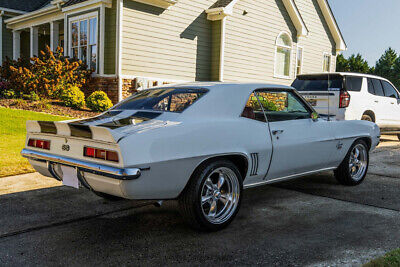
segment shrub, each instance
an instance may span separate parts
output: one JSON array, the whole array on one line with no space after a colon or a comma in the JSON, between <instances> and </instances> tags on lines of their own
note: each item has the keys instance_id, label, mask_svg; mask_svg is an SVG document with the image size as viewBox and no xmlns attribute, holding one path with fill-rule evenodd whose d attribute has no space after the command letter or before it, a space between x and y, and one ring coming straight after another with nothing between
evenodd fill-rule
<instances>
[{"instance_id":1,"label":"shrub","mask_svg":"<svg viewBox=\"0 0 400 267\"><path fill-rule=\"evenodd\" d=\"M45 51L41 51L39 57L34 57L27 61L20 59L17 61L7 59L0 71L1 77L2 78L10 82L11 87L17 95L29 94L33 91L38 95L42 97L49 97L53 98L58 95L54 93L60 88L60 84L64 88L68 85L75 85L81 88L87 86L91 75L92 70L87 70L86 66L82 61L69 59L64 57L62 48L57 48L56 52L52 52L47 45Z\"/></svg>"},{"instance_id":2,"label":"shrub","mask_svg":"<svg viewBox=\"0 0 400 267\"><path fill-rule=\"evenodd\" d=\"M113 106L113 105L111 101L108 97L106 93L102 91L95 91L88 97L86 101L87 107L91 109L93 111L103 111L107 110Z\"/></svg>"},{"instance_id":3,"label":"shrub","mask_svg":"<svg viewBox=\"0 0 400 267\"><path fill-rule=\"evenodd\" d=\"M23 93L22 98L26 100L36 101L40 100L40 98L36 93L32 91L30 94L24 94Z\"/></svg>"},{"instance_id":4,"label":"shrub","mask_svg":"<svg viewBox=\"0 0 400 267\"><path fill-rule=\"evenodd\" d=\"M60 98L67 107L80 108L84 106L85 104L85 97L83 92L76 86L69 86L61 91L60 96Z\"/></svg>"},{"instance_id":5,"label":"shrub","mask_svg":"<svg viewBox=\"0 0 400 267\"><path fill-rule=\"evenodd\" d=\"M14 92L10 87L9 83L2 81L4 82L0 82L0 97L5 98L14 98L15 94Z\"/></svg>"},{"instance_id":6,"label":"shrub","mask_svg":"<svg viewBox=\"0 0 400 267\"><path fill-rule=\"evenodd\" d=\"M52 108L48 101L49 100L42 100L33 104L33 107L42 111L50 111Z\"/></svg>"}]
</instances>

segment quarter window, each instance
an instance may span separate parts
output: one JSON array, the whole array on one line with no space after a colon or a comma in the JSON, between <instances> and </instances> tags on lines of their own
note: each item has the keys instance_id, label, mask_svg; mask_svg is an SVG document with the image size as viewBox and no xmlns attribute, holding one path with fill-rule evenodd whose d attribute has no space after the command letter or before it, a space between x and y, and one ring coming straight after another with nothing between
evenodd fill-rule
<instances>
[{"instance_id":1,"label":"quarter window","mask_svg":"<svg viewBox=\"0 0 400 267\"><path fill-rule=\"evenodd\" d=\"M331 55L327 53L324 54L323 63L323 72L330 72L331 64Z\"/></svg>"},{"instance_id":2,"label":"quarter window","mask_svg":"<svg viewBox=\"0 0 400 267\"><path fill-rule=\"evenodd\" d=\"M399 99L399 95L395 88L389 83L386 81L381 81L382 83L385 95L385 96L393 98Z\"/></svg>"},{"instance_id":3,"label":"quarter window","mask_svg":"<svg viewBox=\"0 0 400 267\"><path fill-rule=\"evenodd\" d=\"M97 73L98 51L97 46L98 40L97 35L98 29L97 16L93 15L95 16L74 20L70 22L70 56L76 59L80 59L92 69Z\"/></svg>"},{"instance_id":4,"label":"quarter window","mask_svg":"<svg viewBox=\"0 0 400 267\"><path fill-rule=\"evenodd\" d=\"M291 56L292 46L292 42L290 37L289 34L285 33L281 33L278 37L276 41L276 51L275 72L275 76L280 77L289 78L290 76Z\"/></svg>"},{"instance_id":5,"label":"quarter window","mask_svg":"<svg viewBox=\"0 0 400 267\"><path fill-rule=\"evenodd\" d=\"M360 92L361 90L363 78L361 77L346 77L346 87L347 91L349 91Z\"/></svg>"},{"instance_id":6,"label":"quarter window","mask_svg":"<svg viewBox=\"0 0 400 267\"><path fill-rule=\"evenodd\" d=\"M248 100L244 109L241 116L246 118L255 120L263 122L266 122L266 119L262 109L258 100L255 94L256 93L252 93Z\"/></svg>"}]
</instances>

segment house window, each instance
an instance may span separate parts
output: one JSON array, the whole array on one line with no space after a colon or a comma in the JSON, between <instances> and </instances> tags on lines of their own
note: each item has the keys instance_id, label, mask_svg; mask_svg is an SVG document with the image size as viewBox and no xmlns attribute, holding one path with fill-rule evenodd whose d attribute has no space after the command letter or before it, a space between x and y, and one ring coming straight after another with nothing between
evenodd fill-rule
<instances>
[{"instance_id":1,"label":"house window","mask_svg":"<svg viewBox=\"0 0 400 267\"><path fill-rule=\"evenodd\" d=\"M292 42L290 37L288 33L282 32L278 37L276 41L276 49L275 70L275 76L279 78L289 78L290 76L291 56L292 46Z\"/></svg>"},{"instance_id":2,"label":"house window","mask_svg":"<svg viewBox=\"0 0 400 267\"><path fill-rule=\"evenodd\" d=\"M324 53L323 62L323 72L330 72L331 68L331 55L327 53Z\"/></svg>"},{"instance_id":3,"label":"house window","mask_svg":"<svg viewBox=\"0 0 400 267\"><path fill-rule=\"evenodd\" d=\"M302 47L298 47L297 49L296 64L296 75L298 75L302 74L303 55L303 49Z\"/></svg>"},{"instance_id":4,"label":"house window","mask_svg":"<svg viewBox=\"0 0 400 267\"><path fill-rule=\"evenodd\" d=\"M80 17L70 22L70 56L74 58L82 60L91 69L97 72L98 53L97 45L98 41L98 30L97 15L91 15L93 16Z\"/></svg>"}]
</instances>

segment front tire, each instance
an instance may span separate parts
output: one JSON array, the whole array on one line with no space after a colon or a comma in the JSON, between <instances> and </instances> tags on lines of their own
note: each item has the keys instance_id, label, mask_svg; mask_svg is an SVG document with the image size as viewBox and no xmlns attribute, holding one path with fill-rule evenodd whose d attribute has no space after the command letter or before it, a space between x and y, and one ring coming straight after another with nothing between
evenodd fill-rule
<instances>
[{"instance_id":1,"label":"front tire","mask_svg":"<svg viewBox=\"0 0 400 267\"><path fill-rule=\"evenodd\" d=\"M231 161L225 160L216 160L198 168L193 175L179 200L180 211L187 222L195 229L207 231L218 231L228 226L234 219L240 207L242 197L243 185L241 174L238 169Z\"/></svg>"},{"instance_id":2,"label":"front tire","mask_svg":"<svg viewBox=\"0 0 400 267\"><path fill-rule=\"evenodd\" d=\"M400 134L397 135L397 136L400 142Z\"/></svg>"},{"instance_id":3,"label":"front tire","mask_svg":"<svg viewBox=\"0 0 400 267\"><path fill-rule=\"evenodd\" d=\"M367 144L362 140L358 140L354 142L340 166L334 172L336 180L341 184L350 186L354 186L362 183L366 176L368 170L369 162L369 149Z\"/></svg>"}]
</instances>

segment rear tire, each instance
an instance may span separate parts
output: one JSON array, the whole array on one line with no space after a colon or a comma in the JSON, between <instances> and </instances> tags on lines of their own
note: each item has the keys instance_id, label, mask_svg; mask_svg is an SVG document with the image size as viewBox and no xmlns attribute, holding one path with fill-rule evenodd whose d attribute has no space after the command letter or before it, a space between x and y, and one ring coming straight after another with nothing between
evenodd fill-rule
<instances>
[{"instance_id":1,"label":"rear tire","mask_svg":"<svg viewBox=\"0 0 400 267\"><path fill-rule=\"evenodd\" d=\"M372 120L371 116L365 114L363 115L362 116L361 120L363 120L373 122L373 118Z\"/></svg>"},{"instance_id":2,"label":"rear tire","mask_svg":"<svg viewBox=\"0 0 400 267\"><path fill-rule=\"evenodd\" d=\"M338 168L334 171L335 177L339 183L343 185L354 186L362 183L366 176L368 170L369 162L369 152L368 145L362 140L356 140L350 148L346 156L343 161Z\"/></svg>"},{"instance_id":3,"label":"rear tire","mask_svg":"<svg viewBox=\"0 0 400 267\"><path fill-rule=\"evenodd\" d=\"M189 224L194 228L198 230L209 231L218 231L228 226L233 220L239 210L242 198L243 184L241 175L237 167L231 161L225 160L216 160L198 168L192 176L187 186L179 199L179 206L182 215Z\"/></svg>"},{"instance_id":4,"label":"rear tire","mask_svg":"<svg viewBox=\"0 0 400 267\"><path fill-rule=\"evenodd\" d=\"M400 142L400 134L397 135L397 136Z\"/></svg>"}]
</instances>

